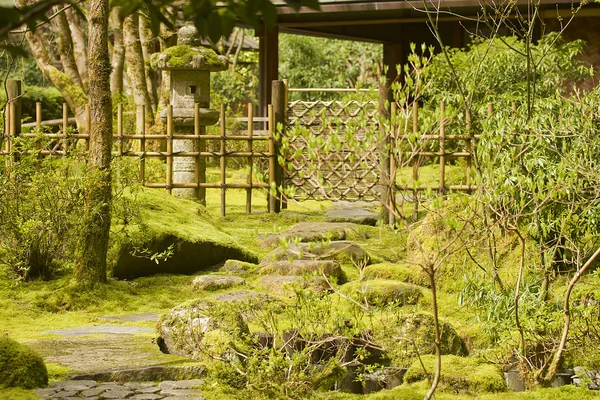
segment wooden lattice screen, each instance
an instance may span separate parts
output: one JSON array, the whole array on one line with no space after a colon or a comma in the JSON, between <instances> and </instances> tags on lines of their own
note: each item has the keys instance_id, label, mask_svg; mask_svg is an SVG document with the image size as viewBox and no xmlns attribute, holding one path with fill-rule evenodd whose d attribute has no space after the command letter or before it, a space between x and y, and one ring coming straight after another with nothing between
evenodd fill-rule
<instances>
[{"instance_id":1,"label":"wooden lattice screen","mask_svg":"<svg viewBox=\"0 0 600 400\"><path fill-rule=\"evenodd\" d=\"M380 138L378 126L378 104L373 101L366 102L312 101L294 101L287 104L287 119L281 152L284 170L284 186L290 190L295 200L318 200L379 201L379 150ZM353 141L353 147L349 147L348 142L343 138L347 135L352 135L360 140Z\"/></svg>"}]
</instances>

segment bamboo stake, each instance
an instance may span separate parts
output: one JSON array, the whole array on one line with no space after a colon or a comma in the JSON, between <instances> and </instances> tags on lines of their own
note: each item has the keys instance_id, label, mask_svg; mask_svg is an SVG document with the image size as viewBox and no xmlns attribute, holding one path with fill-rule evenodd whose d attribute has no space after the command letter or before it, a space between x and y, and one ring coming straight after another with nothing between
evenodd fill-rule
<instances>
[{"instance_id":1,"label":"bamboo stake","mask_svg":"<svg viewBox=\"0 0 600 400\"><path fill-rule=\"evenodd\" d=\"M117 149L119 156L123 156L123 106L120 102L118 105L117 112Z\"/></svg>"},{"instance_id":2,"label":"bamboo stake","mask_svg":"<svg viewBox=\"0 0 600 400\"><path fill-rule=\"evenodd\" d=\"M146 154L145 156L146 150L146 138L145 123L141 131L140 146L140 152L143 154L140 158L140 164L139 179L142 184L146 183L145 182L145 164ZM122 123L120 127L121 133L122 137L123 128ZM143 115L145 111L142 105L141 112ZM169 134L167 131L167 144L169 141ZM141 117L145 119L145 115ZM170 118L172 119L172 114ZM121 123L123 122L121 118ZM167 146L168 149L168 143ZM172 125L172 120L171 122ZM168 165L168 160L167 163Z\"/></svg>"},{"instance_id":3,"label":"bamboo stake","mask_svg":"<svg viewBox=\"0 0 600 400\"><path fill-rule=\"evenodd\" d=\"M169 194L172 194L173 162L173 106L169 104L167 114L167 139L166 164L167 168L166 171L166 189Z\"/></svg>"},{"instance_id":4,"label":"bamboo stake","mask_svg":"<svg viewBox=\"0 0 600 400\"><path fill-rule=\"evenodd\" d=\"M39 153L41 149L41 145L39 135L43 135L42 128L42 103L40 102L36 102L36 129L38 137L36 140L36 151L38 151L38 154L36 162L36 170L39 171L40 167L40 162L41 154Z\"/></svg>"},{"instance_id":5,"label":"bamboo stake","mask_svg":"<svg viewBox=\"0 0 600 400\"><path fill-rule=\"evenodd\" d=\"M396 127L394 124L394 118L397 112L397 104L394 100L391 105L390 126L390 130L388 137L390 167L389 188L389 203L388 222L391 227L394 227L395 223L396 203L396 161L395 150L396 140L395 142Z\"/></svg>"},{"instance_id":6,"label":"bamboo stake","mask_svg":"<svg viewBox=\"0 0 600 400\"><path fill-rule=\"evenodd\" d=\"M88 136L86 141L85 150L87 152L89 152L91 137L90 138L91 128L91 112L89 104L87 104L85 109L86 117L86 122L87 134ZM86 163L88 159L86 156Z\"/></svg>"},{"instance_id":7,"label":"bamboo stake","mask_svg":"<svg viewBox=\"0 0 600 400\"><path fill-rule=\"evenodd\" d=\"M413 182L413 186L416 187L419 177L419 171L420 157L421 156L417 155L416 159L413 163L413 172L412 176ZM418 190L414 189L413 192L413 207L414 205L413 214L413 220L415 223L418 219L419 205ZM418 103L415 101L413 104L413 134L418 135Z\"/></svg>"},{"instance_id":8,"label":"bamboo stake","mask_svg":"<svg viewBox=\"0 0 600 400\"><path fill-rule=\"evenodd\" d=\"M195 182L198 186L195 192L195 196L202 205L206 205L206 189L200 187L200 183L205 183L206 179L205 162L201 154L205 149L205 144L200 137L201 131L199 113L199 105L197 102L194 106L194 134L196 138L195 141L195 151L199 153L195 158Z\"/></svg>"},{"instance_id":9,"label":"bamboo stake","mask_svg":"<svg viewBox=\"0 0 600 400\"><path fill-rule=\"evenodd\" d=\"M276 158L275 149L275 140L274 129L275 131L274 123L273 106L268 104L268 128L270 141L269 142L269 191L273 190L273 186L275 185L276 177L275 173L276 163L275 156ZM275 212L277 198L270 193L269 194L269 212Z\"/></svg>"},{"instance_id":10,"label":"bamboo stake","mask_svg":"<svg viewBox=\"0 0 600 400\"><path fill-rule=\"evenodd\" d=\"M252 193L253 171L253 161L252 157L248 157L247 162L248 162L249 170L247 177L247 182L250 187L246 190L246 213L251 214ZM247 151L252 154L253 150L253 142L252 140L253 132L254 116L253 105L248 103L248 134Z\"/></svg>"},{"instance_id":11,"label":"bamboo stake","mask_svg":"<svg viewBox=\"0 0 600 400\"><path fill-rule=\"evenodd\" d=\"M226 134L225 111L225 104L222 104L220 111L220 128L221 134L220 157L220 167L221 199L221 216L225 218L226 212L226 153Z\"/></svg>"},{"instance_id":12,"label":"bamboo stake","mask_svg":"<svg viewBox=\"0 0 600 400\"><path fill-rule=\"evenodd\" d=\"M440 192L442 195L445 191L445 168L446 164L445 145L445 104L443 100L440 103L440 180L439 182Z\"/></svg>"},{"instance_id":13,"label":"bamboo stake","mask_svg":"<svg viewBox=\"0 0 600 400\"><path fill-rule=\"evenodd\" d=\"M68 153L69 149L68 138L68 128L67 130L68 124L68 107L67 103L63 103L63 116L62 114L63 122L62 124L63 128L63 132L62 132L64 137L63 140L63 145L65 153Z\"/></svg>"},{"instance_id":14,"label":"bamboo stake","mask_svg":"<svg viewBox=\"0 0 600 400\"><path fill-rule=\"evenodd\" d=\"M466 184L469 188L471 185L471 179L472 157L472 148L471 127L472 129L471 122L471 116L468 108L466 111L466 125L467 133L469 137L466 141L466 150L469 155L466 160Z\"/></svg>"}]
</instances>

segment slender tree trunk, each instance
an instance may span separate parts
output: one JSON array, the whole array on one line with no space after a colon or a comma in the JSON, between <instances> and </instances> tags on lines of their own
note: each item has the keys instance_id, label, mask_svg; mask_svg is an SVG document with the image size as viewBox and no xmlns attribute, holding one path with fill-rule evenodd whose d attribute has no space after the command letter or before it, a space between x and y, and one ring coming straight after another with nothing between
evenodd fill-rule
<instances>
[{"instance_id":1,"label":"slender tree trunk","mask_svg":"<svg viewBox=\"0 0 600 400\"><path fill-rule=\"evenodd\" d=\"M110 81L110 86L112 94L119 94L123 92L123 81L124 77L123 74L125 55L125 51L123 39L123 22L119 14L121 10L121 7L114 7L111 12L110 20L113 32L113 36L114 40L113 44L112 63L112 71Z\"/></svg>"},{"instance_id":2,"label":"slender tree trunk","mask_svg":"<svg viewBox=\"0 0 600 400\"><path fill-rule=\"evenodd\" d=\"M33 55L40 70L46 79L54 85L61 93L66 103L75 115L79 132L84 133L87 127L86 120L85 106L87 105L88 97L85 91L81 86L74 83L69 75L57 69L54 65L48 51L50 47L43 38L42 31L39 29L34 32L27 32L26 39ZM17 6L22 7L26 5L25 0L17 0Z\"/></svg>"},{"instance_id":3,"label":"slender tree trunk","mask_svg":"<svg viewBox=\"0 0 600 400\"><path fill-rule=\"evenodd\" d=\"M111 70L108 48L108 30L109 0L89 0L89 38L88 45L89 57L88 61L90 104L91 118L89 165L90 171L96 177L95 184L90 186L86 195L86 202L83 218L83 230L76 254L76 260L73 273L75 283L84 286L91 286L97 283L106 282L107 278L106 260L111 220L110 208L111 202L111 173L110 168L112 141L112 106L109 82Z\"/></svg>"},{"instance_id":4,"label":"slender tree trunk","mask_svg":"<svg viewBox=\"0 0 600 400\"><path fill-rule=\"evenodd\" d=\"M83 87L83 84L76 61L74 51L74 47L72 39L71 32L65 11L58 14L54 21L56 29L59 34L58 43L58 51L63 67L64 71L70 78L73 83ZM55 7L55 12L60 10L61 7Z\"/></svg>"},{"instance_id":5,"label":"slender tree trunk","mask_svg":"<svg viewBox=\"0 0 600 400\"><path fill-rule=\"evenodd\" d=\"M154 120L154 114L152 113L151 102L146 82L144 62L141 44L139 34L139 14L135 13L126 17L123 22L124 40L126 51L127 75L136 106L144 105L148 106L146 112L146 121L142 121L137 121L138 130L147 123L145 122Z\"/></svg>"},{"instance_id":6,"label":"slender tree trunk","mask_svg":"<svg viewBox=\"0 0 600 400\"><path fill-rule=\"evenodd\" d=\"M87 50L86 37L84 32L86 21L83 21L79 15L71 8L66 10L66 15L72 37L74 54L80 76L85 90L87 90L88 84L87 57Z\"/></svg>"},{"instance_id":7,"label":"slender tree trunk","mask_svg":"<svg viewBox=\"0 0 600 400\"><path fill-rule=\"evenodd\" d=\"M154 115L157 111L158 99L157 72L152 70L150 67L150 57L155 51L155 47L156 39L153 35L148 17L144 15L140 15L140 35L145 72L146 84L149 93L150 104Z\"/></svg>"}]
</instances>

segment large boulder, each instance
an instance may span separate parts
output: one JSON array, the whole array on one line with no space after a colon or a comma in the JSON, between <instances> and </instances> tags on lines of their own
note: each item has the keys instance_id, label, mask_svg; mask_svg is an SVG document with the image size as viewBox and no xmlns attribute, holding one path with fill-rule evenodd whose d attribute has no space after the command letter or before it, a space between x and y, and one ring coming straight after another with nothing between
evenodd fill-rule
<instances>
[{"instance_id":1,"label":"large boulder","mask_svg":"<svg viewBox=\"0 0 600 400\"><path fill-rule=\"evenodd\" d=\"M261 260L260 265L269 265L276 261L289 260L333 260L342 263L350 263L359 265L370 264L370 258L368 253L358 244L351 241L344 240L342 241L335 241L319 243L291 243L284 247L277 248L269 253Z\"/></svg>"},{"instance_id":2,"label":"large boulder","mask_svg":"<svg viewBox=\"0 0 600 400\"><path fill-rule=\"evenodd\" d=\"M0 337L0 389L18 387L26 389L38 388L47 386L48 382L48 375L46 367L41 357L32 350L25 346L7 337Z\"/></svg>"},{"instance_id":3,"label":"large boulder","mask_svg":"<svg viewBox=\"0 0 600 400\"><path fill-rule=\"evenodd\" d=\"M109 257L112 267L112 276L119 278L133 278L161 273L192 274L206 270L227 260L232 259L255 263L259 261L257 256L241 246L233 237L222 231L210 219L202 206L191 201L176 198L161 191L143 189L132 200L139 208L139 220L134 218L138 223L130 223L124 228L125 235L118 236L109 252ZM123 231L123 226L117 226L114 230ZM112 224L123 223L117 220Z\"/></svg>"}]
</instances>

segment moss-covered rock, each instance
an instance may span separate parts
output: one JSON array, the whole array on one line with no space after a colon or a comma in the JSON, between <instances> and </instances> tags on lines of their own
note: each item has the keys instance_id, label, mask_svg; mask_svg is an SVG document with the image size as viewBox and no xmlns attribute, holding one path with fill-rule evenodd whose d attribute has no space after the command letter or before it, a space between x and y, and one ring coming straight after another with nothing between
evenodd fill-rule
<instances>
[{"instance_id":1,"label":"moss-covered rock","mask_svg":"<svg viewBox=\"0 0 600 400\"><path fill-rule=\"evenodd\" d=\"M285 297L293 297L297 290L310 289L317 293L327 292L330 288L327 282L323 277L317 276L313 277L291 276L262 276L257 281L258 285L270 293Z\"/></svg>"},{"instance_id":2,"label":"moss-covered rock","mask_svg":"<svg viewBox=\"0 0 600 400\"><path fill-rule=\"evenodd\" d=\"M341 263L360 265L367 265L371 263L369 254L358 244L354 242L345 240L336 241L317 243L312 242L308 243L291 243L284 247L277 248L265 256L261 261L260 265L267 265L277 261L288 260L332 260Z\"/></svg>"},{"instance_id":3,"label":"moss-covered rock","mask_svg":"<svg viewBox=\"0 0 600 400\"><path fill-rule=\"evenodd\" d=\"M364 276L368 279L372 279L395 280L427 287L429 286L429 280L423 269L418 266L388 263L372 264L364 269Z\"/></svg>"},{"instance_id":4,"label":"moss-covered rock","mask_svg":"<svg viewBox=\"0 0 600 400\"><path fill-rule=\"evenodd\" d=\"M341 292L363 303L365 299L369 304L377 306L384 306L390 304L395 304L401 306L409 304L417 304L422 295L422 290L420 287L399 281L375 279L362 282L358 281L350 282L342 286Z\"/></svg>"},{"instance_id":5,"label":"moss-covered rock","mask_svg":"<svg viewBox=\"0 0 600 400\"><path fill-rule=\"evenodd\" d=\"M500 392L506 390L506 385L503 373L499 367L489 363L482 359L462 357L451 355L442 356L441 376L439 389L443 391L451 391L457 393L471 393L476 394L490 392ZM421 357L421 360L415 360L406 373L404 378L406 383L412 383L424 380L431 376L435 370L436 358L434 355L426 355ZM424 371L421 362L422 362L429 374Z\"/></svg>"},{"instance_id":6,"label":"moss-covered rock","mask_svg":"<svg viewBox=\"0 0 600 400\"><path fill-rule=\"evenodd\" d=\"M262 275L294 276L315 275L320 275L324 274L329 277L334 278L339 282L343 281L343 272L340 266L337 262L328 260L294 260L292 261L279 261L263 266L258 272Z\"/></svg>"},{"instance_id":7,"label":"moss-covered rock","mask_svg":"<svg viewBox=\"0 0 600 400\"><path fill-rule=\"evenodd\" d=\"M246 276L254 273L259 267L257 264L250 263L242 261L236 260L227 260L224 264L219 270L221 273L225 273L240 276Z\"/></svg>"},{"instance_id":8,"label":"moss-covered rock","mask_svg":"<svg viewBox=\"0 0 600 400\"><path fill-rule=\"evenodd\" d=\"M144 189L136 193L135 203L139 205L140 220L138 224L129 224L126 228L127 234L113 241L109 254L113 276L121 278L132 278L162 273L192 274L200 271L204 271L229 259L235 259L247 262L258 262L258 256L240 246L234 238L223 232L210 220L202 206L191 201L180 199L158 190ZM114 230L119 231L122 227L118 225L121 221L114 221ZM163 254L165 259L151 257L157 254Z\"/></svg>"},{"instance_id":9,"label":"moss-covered rock","mask_svg":"<svg viewBox=\"0 0 600 400\"><path fill-rule=\"evenodd\" d=\"M382 321L382 325L386 325L392 327L394 334L390 335L385 332L380 339L388 349L389 353L395 364L408 367L418 355L435 354L435 335L433 314L424 312L420 312L396 316L388 320ZM452 325L446 322L441 322L441 353L444 355L449 355L468 356L468 350L464 342ZM398 341L397 336L407 340Z\"/></svg>"},{"instance_id":10,"label":"moss-covered rock","mask_svg":"<svg viewBox=\"0 0 600 400\"><path fill-rule=\"evenodd\" d=\"M192 282L192 286L194 289L201 290L211 291L230 288L234 286L242 285L246 282L244 279L236 276L214 275L203 275L195 278Z\"/></svg>"},{"instance_id":11,"label":"moss-covered rock","mask_svg":"<svg viewBox=\"0 0 600 400\"><path fill-rule=\"evenodd\" d=\"M317 222L301 222L288 230L279 234L268 234L263 241L264 246L272 246L277 245L283 241L287 241L292 242L296 240L303 242L314 242L330 240L338 241L341 240L350 240L357 236L361 233L366 236L363 226L357 224L351 223Z\"/></svg>"},{"instance_id":12,"label":"moss-covered rock","mask_svg":"<svg viewBox=\"0 0 600 400\"><path fill-rule=\"evenodd\" d=\"M27 389L37 388L47 386L48 382L48 375L46 367L41 357L27 347L7 337L0 337L0 388L8 388L17 387Z\"/></svg>"},{"instance_id":13,"label":"moss-covered rock","mask_svg":"<svg viewBox=\"0 0 600 400\"><path fill-rule=\"evenodd\" d=\"M249 333L248 327L240 312L232 308L218 307L218 302L209 300L192 300L176 307L161 317L157 324L157 328L159 335L158 344L162 352L200 360L214 356L221 357L227 350L228 343L234 338Z\"/></svg>"}]
</instances>

